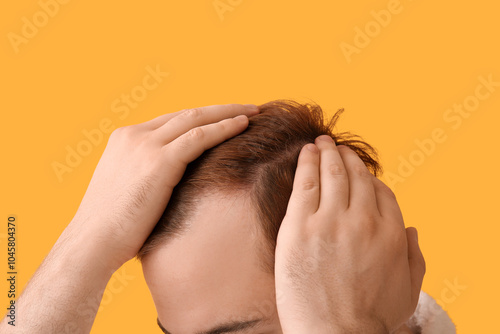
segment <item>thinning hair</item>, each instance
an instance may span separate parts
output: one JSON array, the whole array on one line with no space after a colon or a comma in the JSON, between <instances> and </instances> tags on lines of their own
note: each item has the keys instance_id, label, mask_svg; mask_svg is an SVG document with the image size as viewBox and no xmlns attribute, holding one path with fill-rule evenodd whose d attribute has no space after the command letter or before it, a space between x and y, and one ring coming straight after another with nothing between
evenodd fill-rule
<instances>
[{"instance_id":1,"label":"thinning hair","mask_svg":"<svg viewBox=\"0 0 500 334\"><path fill-rule=\"evenodd\" d=\"M136 256L141 260L150 252L170 239L186 231L186 222L196 213L196 204L202 196L216 192L227 194L243 191L247 193L255 210L265 239L268 253L274 254L279 227L285 215L293 184L299 153L304 145L313 142L319 135L330 135L337 145L345 145L354 150L372 173L377 177L382 171L376 150L359 136L346 132L334 133L334 127L344 110L339 108L327 122L320 106L313 103L302 104L291 100L277 100L261 105L259 114L249 117L249 125L242 133L206 151L188 166L181 180L174 189L170 201L156 226ZM274 264L273 258L267 263Z\"/></svg>"}]
</instances>

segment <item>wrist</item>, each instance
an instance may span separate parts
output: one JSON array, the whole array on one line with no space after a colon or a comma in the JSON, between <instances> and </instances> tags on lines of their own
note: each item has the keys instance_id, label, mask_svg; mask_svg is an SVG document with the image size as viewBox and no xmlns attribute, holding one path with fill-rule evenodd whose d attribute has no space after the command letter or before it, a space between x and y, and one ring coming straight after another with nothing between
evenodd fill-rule
<instances>
[{"instance_id":1,"label":"wrist","mask_svg":"<svg viewBox=\"0 0 500 334\"><path fill-rule=\"evenodd\" d=\"M95 222L84 221L75 217L61 235L53 249L59 252L71 262L80 264L87 268L105 276L110 276L123 265L126 261L118 259L113 250L113 243L111 239L106 237L101 228L95 228L95 226L105 226L104 224L100 225Z\"/></svg>"}]
</instances>

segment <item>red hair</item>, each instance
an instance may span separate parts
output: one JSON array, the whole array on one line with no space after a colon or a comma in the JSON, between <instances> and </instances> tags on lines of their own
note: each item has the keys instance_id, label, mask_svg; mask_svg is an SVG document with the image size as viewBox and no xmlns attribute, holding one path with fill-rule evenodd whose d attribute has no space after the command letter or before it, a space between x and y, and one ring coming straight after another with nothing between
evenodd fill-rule
<instances>
[{"instance_id":1,"label":"red hair","mask_svg":"<svg viewBox=\"0 0 500 334\"><path fill-rule=\"evenodd\" d=\"M359 137L348 132L334 133L333 129L344 109L340 109L326 123L321 107L315 104L303 104L287 100L275 100L260 106L260 113L250 117L248 127L240 134L206 151L197 159L189 164L183 177L174 190L169 203L158 223L138 254L139 260L170 238L184 232L187 220L196 210L196 201L209 192L218 192L229 194L240 191L248 192L260 222L262 231L268 242L268 251L274 253L278 231L285 214L292 188L299 152L305 144L314 142L315 138L321 135L330 135L338 145L346 145L356 152L371 172L377 177L382 171L376 150Z\"/></svg>"}]
</instances>

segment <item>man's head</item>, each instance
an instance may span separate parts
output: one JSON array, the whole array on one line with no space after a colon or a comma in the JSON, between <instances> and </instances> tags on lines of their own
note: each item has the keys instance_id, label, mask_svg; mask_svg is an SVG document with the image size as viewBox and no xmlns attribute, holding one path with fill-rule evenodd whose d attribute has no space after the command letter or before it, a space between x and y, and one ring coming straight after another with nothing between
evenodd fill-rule
<instances>
[{"instance_id":1,"label":"man's head","mask_svg":"<svg viewBox=\"0 0 500 334\"><path fill-rule=\"evenodd\" d=\"M160 220L138 255L142 262L144 274L158 312L158 317L164 328L173 334L206 332L222 325L227 327L211 333L230 333L228 326L233 323L233 332L281 333L276 311L274 285L274 251L279 227L285 214L292 187L299 152L303 146L323 134L330 135L338 145L342 144L352 148L376 176L381 170L375 150L360 138L347 132L334 134L333 129L342 110L338 111L328 122L324 121L323 112L319 106L310 104L301 104L291 101L274 101L260 106L260 114L250 117L248 128L240 134L207 151L188 166L183 178L174 190L170 201Z\"/></svg>"}]
</instances>

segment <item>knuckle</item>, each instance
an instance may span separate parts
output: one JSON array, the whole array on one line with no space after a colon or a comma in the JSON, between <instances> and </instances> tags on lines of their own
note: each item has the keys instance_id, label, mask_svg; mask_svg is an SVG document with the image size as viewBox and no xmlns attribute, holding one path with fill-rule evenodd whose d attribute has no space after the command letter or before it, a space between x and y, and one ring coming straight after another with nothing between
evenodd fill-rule
<instances>
[{"instance_id":1,"label":"knuckle","mask_svg":"<svg viewBox=\"0 0 500 334\"><path fill-rule=\"evenodd\" d=\"M396 199L396 196L394 192L388 187L386 186L382 188L383 193L391 197L392 198Z\"/></svg>"},{"instance_id":2,"label":"knuckle","mask_svg":"<svg viewBox=\"0 0 500 334\"><path fill-rule=\"evenodd\" d=\"M318 188L319 188L319 183L317 179L313 177L307 177L301 181L301 190L308 191L314 190Z\"/></svg>"},{"instance_id":3,"label":"knuckle","mask_svg":"<svg viewBox=\"0 0 500 334\"><path fill-rule=\"evenodd\" d=\"M189 139L189 140L193 140L197 141L198 140L202 140L205 136L205 132L202 128L198 127L194 128L192 128L192 129L188 131L187 135Z\"/></svg>"},{"instance_id":4,"label":"knuckle","mask_svg":"<svg viewBox=\"0 0 500 334\"><path fill-rule=\"evenodd\" d=\"M372 175L368 170L365 165L357 165L353 167L355 174L361 177L366 178L371 177Z\"/></svg>"},{"instance_id":5,"label":"knuckle","mask_svg":"<svg viewBox=\"0 0 500 334\"><path fill-rule=\"evenodd\" d=\"M232 121L234 119L225 119L218 122L217 123L218 131L219 129L222 133L223 132L228 129L228 123Z\"/></svg>"},{"instance_id":6,"label":"knuckle","mask_svg":"<svg viewBox=\"0 0 500 334\"><path fill-rule=\"evenodd\" d=\"M362 229L363 234L369 237L373 237L377 235L379 230L380 225L375 215L369 212L359 212L354 215L350 216L346 219L357 223L355 224L350 224L353 228L358 229Z\"/></svg>"},{"instance_id":7,"label":"knuckle","mask_svg":"<svg viewBox=\"0 0 500 334\"><path fill-rule=\"evenodd\" d=\"M377 224L378 222L377 216L376 216L374 212L370 210L364 209L363 211L358 213L357 215L362 222L366 222L368 224Z\"/></svg>"},{"instance_id":8,"label":"knuckle","mask_svg":"<svg viewBox=\"0 0 500 334\"><path fill-rule=\"evenodd\" d=\"M191 119L197 119L201 117L203 113L202 109L200 108L191 108L193 109L188 109L184 114L183 113L184 117Z\"/></svg>"},{"instance_id":9,"label":"knuckle","mask_svg":"<svg viewBox=\"0 0 500 334\"><path fill-rule=\"evenodd\" d=\"M173 142L175 143L174 146L173 144L171 149L175 152L174 155L179 154L182 152L184 152L190 148L191 144L191 140L185 137L187 136L182 136Z\"/></svg>"},{"instance_id":10,"label":"knuckle","mask_svg":"<svg viewBox=\"0 0 500 334\"><path fill-rule=\"evenodd\" d=\"M342 176L346 174L344 167L337 163L332 163L334 164L330 164L328 168L330 174L334 176Z\"/></svg>"},{"instance_id":11,"label":"knuckle","mask_svg":"<svg viewBox=\"0 0 500 334\"><path fill-rule=\"evenodd\" d=\"M111 136L115 137L121 135L123 133L124 129L124 127L120 127L116 128L116 129L112 131Z\"/></svg>"},{"instance_id":12,"label":"knuckle","mask_svg":"<svg viewBox=\"0 0 500 334\"><path fill-rule=\"evenodd\" d=\"M407 242L406 233L400 228L393 228L393 232L392 230L389 235L391 235L392 243L396 249L401 250L407 248Z\"/></svg>"},{"instance_id":13,"label":"knuckle","mask_svg":"<svg viewBox=\"0 0 500 334\"><path fill-rule=\"evenodd\" d=\"M111 137L115 138L118 137L121 139L129 138L132 137L132 136L134 132L134 127L132 126L123 126L125 127L120 127L115 129L111 134Z\"/></svg>"},{"instance_id":14,"label":"knuckle","mask_svg":"<svg viewBox=\"0 0 500 334\"><path fill-rule=\"evenodd\" d=\"M376 178L375 182L379 183L380 184L380 188L379 188L382 193L392 198L396 199L396 196L392 189L385 184L385 183L380 180Z\"/></svg>"}]
</instances>

